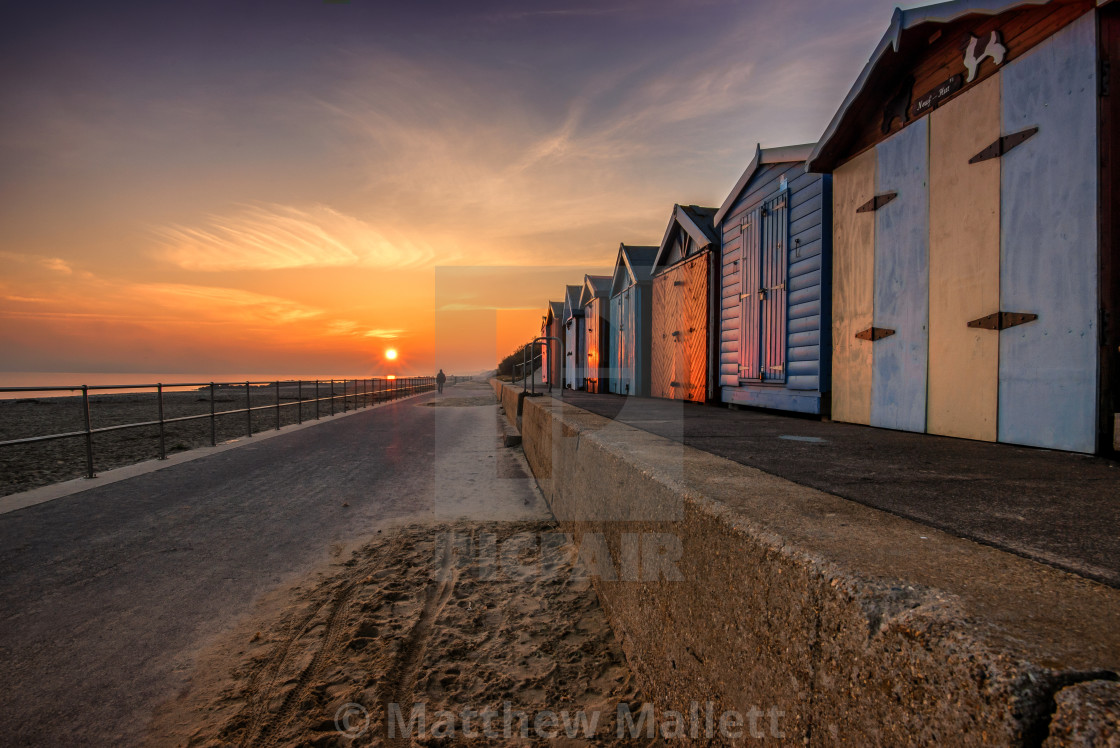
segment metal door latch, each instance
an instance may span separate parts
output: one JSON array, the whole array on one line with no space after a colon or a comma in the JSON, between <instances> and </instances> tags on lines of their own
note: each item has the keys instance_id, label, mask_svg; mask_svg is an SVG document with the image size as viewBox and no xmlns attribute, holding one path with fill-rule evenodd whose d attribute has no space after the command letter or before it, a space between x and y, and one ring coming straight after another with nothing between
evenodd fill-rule
<instances>
[{"instance_id":1,"label":"metal door latch","mask_svg":"<svg viewBox=\"0 0 1120 748\"><path fill-rule=\"evenodd\" d=\"M967 323L968 328L974 328L992 330L1002 330L1034 321L1038 319L1038 314L1027 313L997 312Z\"/></svg>"},{"instance_id":2,"label":"metal door latch","mask_svg":"<svg viewBox=\"0 0 1120 748\"><path fill-rule=\"evenodd\" d=\"M894 335L896 331L892 329L871 327L866 330L857 333L855 337L860 340L875 341Z\"/></svg>"},{"instance_id":3,"label":"metal door latch","mask_svg":"<svg viewBox=\"0 0 1120 748\"><path fill-rule=\"evenodd\" d=\"M1000 157L1009 151L1027 140L1039 131L1039 127L1033 127L1015 133L1003 136L998 139L989 146L971 158L968 163L973 164Z\"/></svg>"}]
</instances>

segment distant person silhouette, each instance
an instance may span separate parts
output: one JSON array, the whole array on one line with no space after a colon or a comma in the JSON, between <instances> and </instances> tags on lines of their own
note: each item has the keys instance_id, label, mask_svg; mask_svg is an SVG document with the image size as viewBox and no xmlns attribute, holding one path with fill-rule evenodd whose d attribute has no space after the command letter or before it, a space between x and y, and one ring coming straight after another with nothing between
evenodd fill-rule
<instances>
[{"instance_id":1,"label":"distant person silhouette","mask_svg":"<svg viewBox=\"0 0 1120 748\"><path fill-rule=\"evenodd\" d=\"M438 393L442 394L444 384L447 378L442 369L440 369L436 377L437 389L438 387Z\"/></svg>"}]
</instances>

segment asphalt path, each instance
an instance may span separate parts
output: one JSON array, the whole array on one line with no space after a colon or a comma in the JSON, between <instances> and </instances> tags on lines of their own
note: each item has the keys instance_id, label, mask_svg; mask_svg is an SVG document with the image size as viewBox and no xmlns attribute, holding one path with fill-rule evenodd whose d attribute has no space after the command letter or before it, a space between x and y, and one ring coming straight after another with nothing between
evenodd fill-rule
<instances>
[{"instance_id":1,"label":"asphalt path","mask_svg":"<svg viewBox=\"0 0 1120 748\"><path fill-rule=\"evenodd\" d=\"M339 558L345 550L391 522L454 517L459 502L478 518L511 519L540 514L541 506L520 458L499 446L498 413L488 384L470 382L447 388L442 398L462 401L464 407L432 407L434 394L391 403L202 458L0 515L0 709L5 745L129 745L141 742L154 709L186 688L196 652L231 627L261 597Z\"/></svg>"}]
</instances>

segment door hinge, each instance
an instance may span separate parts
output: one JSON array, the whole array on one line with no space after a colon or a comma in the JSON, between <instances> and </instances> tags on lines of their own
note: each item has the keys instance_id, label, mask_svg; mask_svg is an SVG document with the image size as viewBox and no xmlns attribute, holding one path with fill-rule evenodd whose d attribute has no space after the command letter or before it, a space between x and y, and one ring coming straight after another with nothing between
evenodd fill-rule
<instances>
[{"instance_id":1,"label":"door hinge","mask_svg":"<svg viewBox=\"0 0 1120 748\"><path fill-rule=\"evenodd\" d=\"M671 381L670 384L671 387L680 387L681 385L679 382L675 381Z\"/></svg>"},{"instance_id":2,"label":"door hinge","mask_svg":"<svg viewBox=\"0 0 1120 748\"><path fill-rule=\"evenodd\" d=\"M885 328L871 327L866 330L860 332L855 335L856 339L871 341L877 341L895 334L895 330Z\"/></svg>"},{"instance_id":3,"label":"door hinge","mask_svg":"<svg viewBox=\"0 0 1120 748\"><path fill-rule=\"evenodd\" d=\"M967 323L968 328L974 328L992 330L1002 330L1034 321L1038 319L1038 314L1027 313L997 312Z\"/></svg>"},{"instance_id":4,"label":"door hinge","mask_svg":"<svg viewBox=\"0 0 1120 748\"><path fill-rule=\"evenodd\" d=\"M877 195L867 202L856 209L856 213L874 212L884 206L897 197L897 192L889 192Z\"/></svg>"},{"instance_id":5,"label":"door hinge","mask_svg":"<svg viewBox=\"0 0 1120 748\"><path fill-rule=\"evenodd\" d=\"M1018 132L1003 136L998 139L989 146L971 158L968 163L973 164L1000 157L1015 147L1029 139L1039 131L1039 127L1033 127Z\"/></svg>"}]
</instances>

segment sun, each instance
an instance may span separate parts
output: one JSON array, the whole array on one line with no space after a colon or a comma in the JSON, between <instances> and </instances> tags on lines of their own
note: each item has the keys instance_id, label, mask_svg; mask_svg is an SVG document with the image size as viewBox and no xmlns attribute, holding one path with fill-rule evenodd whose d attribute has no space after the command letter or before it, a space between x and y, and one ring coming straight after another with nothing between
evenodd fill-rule
<instances>
[{"instance_id":1,"label":"sun","mask_svg":"<svg viewBox=\"0 0 1120 748\"><path fill-rule=\"evenodd\" d=\"M390 348L385 351L385 358L389 360L394 360L397 358L398 354L396 349Z\"/></svg>"}]
</instances>

